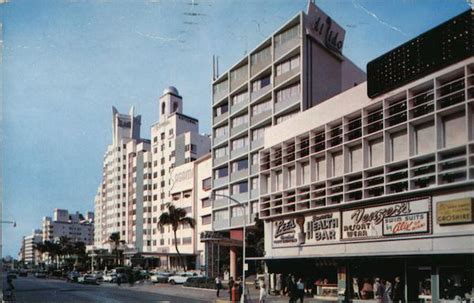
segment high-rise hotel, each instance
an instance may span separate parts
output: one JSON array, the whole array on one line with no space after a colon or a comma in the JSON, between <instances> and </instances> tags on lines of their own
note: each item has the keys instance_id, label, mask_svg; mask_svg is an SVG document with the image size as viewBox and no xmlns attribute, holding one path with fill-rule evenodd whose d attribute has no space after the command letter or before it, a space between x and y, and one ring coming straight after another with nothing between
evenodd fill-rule
<instances>
[{"instance_id":1,"label":"high-rise hotel","mask_svg":"<svg viewBox=\"0 0 474 303\"><path fill-rule=\"evenodd\" d=\"M197 233L211 228L210 207L206 201L210 191L210 156L211 138L207 135L199 134L199 120L183 114L183 105L182 98L175 87L170 86L164 90L158 104L160 121L151 126L151 140L140 138L140 116L135 117L132 109L128 115L121 115L113 108L113 142L108 148L104 158L103 180L95 199L95 211L96 215L94 245L91 249L99 252L102 259L111 258L100 248L111 250L112 246L109 240L111 233L118 232L125 243L121 248L126 264L139 264L146 267L161 267L166 268L175 267L179 264L175 247L174 233L169 226L159 227L158 222L161 214L168 211L167 204L172 202L176 207L185 208L188 217L196 219L196 227L180 226L177 232L177 241L181 253L186 257L188 268L199 268L205 264L204 249L197 240Z\"/></svg>"},{"instance_id":2,"label":"high-rise hotel","mask_svg":"<svg viewBox=\"0 0 474 303\"><path fill-rule=\"evenodd\" d=\"M242 240L242 228L244 221L242 208L224 196L229 196L247 206L247 223L252 223L257 213L259 192L259 162L258 152L263 147L265 130L286 120L298 113L314 106L339 93L365 81L365 73L342 54L345 30L310 1L307 13L299 13L213 82L212 119L212 158L213 190L217 196L213 204L213 228L218 231L228 231L231 239ZM230 252L231 258L230 271L232 276L236 277L236 247L231 247Z\"/></svg>"},{"instance_id":3,"label":"high-rise hotel","mask_svg":"<svg viewBox=\"0 0 474 303\"><path fill-rule=\"evenodd\" d=\"M120 114L114 107L112 111L112 124L113 134L112 143L107 148L104 158L102 183L99 187L95 200L94 246L99 247L108 247L109 236L117 231L122 239L139 250L143 248L143 204L148 201L148 197L142 189L151 187L151 163L150 141L140 137L141 116L135 116L133 106L128 114Z\"/></svg>"}]
</instances>

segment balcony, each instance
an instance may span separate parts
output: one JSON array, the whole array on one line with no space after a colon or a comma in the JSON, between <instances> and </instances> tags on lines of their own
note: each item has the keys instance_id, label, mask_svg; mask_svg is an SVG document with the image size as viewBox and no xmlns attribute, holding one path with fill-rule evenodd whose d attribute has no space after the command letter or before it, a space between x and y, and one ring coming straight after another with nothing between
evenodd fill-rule
<instances>
[{"instance_id":1,"label":"balcony","mask_svg":"<svg viewBox=\"0 0 474 303\"><path fill-rule=\"evenodd\" d=\"M299 43L299 39L300 38L296 37L292 39L279 46L275 46L274 54L275 60L279 59L279 58L293 49L301 43Z\"/></svg>"},{"instance_id":2,"label":"balcony","mask_svg":"<svg viewBox=\"0 0 474 303\"><path fill-rule=\"evenodd\" d=\"M264 146L264 140L265 139L261 138L253 141L251 141L251 150L256 150L254 149L260 148Z\"/></svg>"},{"instance_id":3,"label":"balcony","mask_svg":"<svg viewBox=\"0 0 474 303\"><path fill-rule=\"evenodd\" d=\"M237 80L232 80L231 83L231 92L238 88L245 83L248 79L239 79Z\"/></svg>"},{"instance_id":4,"label":"balcony","mask_svg":"<svg viewBox=\"0 0 474 303\"><path fill-rule=\"evenodd\" d=\"M248 124L246 123L239 125L235 127L231 128L230 135L231 133L231 137L232 137L248 129Z\"/></svg>"},{"instance_id":5,"label":"balcony","mask_svg":"<svg viewBox=\"0 0 474 303\"><path fill-rule=\"evenodd\" d=\"M267 56L269 57L264 61L262 61L254 65L251 65L251 77L255 76L256 75L267 67L271 64L271 56Z\"/></svg>"},{"instance_id":6,"label":"balcony","mask_svg":"<svg viewBox=\"0 0 474 303\"><path fill-rule=\"evenodd\" d=\"M245 192L241 193L235 194L230 197L235 200L236 200L241 203L244 202L248 201L248 192ZM231 204L236 204L235 202L231 202Z\"/></svg>"},{"instance_id":7,"label":"balcony","mask_svg":"<svg viewBox=\"0 0 474 303\"><path fill-rule=\"evenodd\" d=\"M257 91L251 92L250 97L251 102L252 102L262 97L263 96L267 95L271 90L271 84L270 84L266 86Z\"/></svg>"},{"instance_id":8,"label":"balcony","mask_svg":"<svg viewBox=\"0 0 474 303\"><path fill-rule=\"evenodd\" d=\"M213 119L213 123L214 125L219 123L227 119L228 117L228 112L225 113L217 116L216 115Z\"/></svg>"},{"instance_id":9,"label":"balcony","mask_svg":"<svg viewBox=\"0 0 474 303\"><path fill-rule=\"evenodd\" d=\"M242 226L244 222L244 216L239 216L235 217L231 217L231 226Z\"/></svg>"},{"instance_id":10,"label":"balcony","mask_svg":"<svg viewBox=\"0 0 474 303\"><path fill-rule=\"evenodd\" d=\"M246 147L242 147L235 150L231 151L231 158L233 159L243 155L247 153L248 153L248 146L244 146Z\"/></svg>"},{"instance_id":11,"label":"balcony","mask_svg":"<svg viewBox=\"0 0 474 303\"><path fill-rule=\"evenodd\" d=\"M228 156L225 156L221 157L212 159L214 160L213 163L214 166L218 166L228 161Z\"/></svg>"},{"instance_id":12,"label":"balcony","mask_svg":"<svg viewBox=\"0 0 474 303\"><path fill-rule=\"evenodd\" d=\"M292 78L300 72L300 68L299 66L283 74L276 77L275 78L274 84L275 86L276 87L286 81Z\"/></svg>"},{"instance_id":13,"label":"balcony","mask_svg":"<svg viewBox=\"0 0 474 303\"><path fill-rule=\"evenodd\" d=\"M231 173L231 178L230 176L231 182L234 181L247 177L248 177L248 170L246 169L245 169Z\"/></svg>"},{"instance_id":14,"label":"balcony","mask_svg":"<svg viewBox=\"0 0 474 303\"><path fill-rule=\"evenodd\" d=\"M226 141L227 141L228 137L227 135L222 135L224 136L221 136L213 138L213 145L215 146L220 144Z\"/></svg>"},{"instance_id":15,"label":"balcony","mask_svg":"<svg viewBox=\"0 0 474 303\"><path fill-rule=\"evenodd\" d=\"M229 227L228 220L215 220L217 221L213 221L213 229L225 229Z\"/></svg>"},{"instance_id":16,"label":"balcony","mask_svg":"<svg viewBox=\"0 0 474 303\"><path fill-rule=\"evenodd\" d=\"M231 114L235 114L236 113L244 108L246 108L248 104L248 100L246 100L232 106L231 106L230 110Z\"/></svg>"},{"instance_id":17,"label":"balcony","mask_svg":"<svg viewBox=\"0 0 474 303\"><path fill-rule=\"evenodd\" d=\"M216 91L218 92L214 93L213 98L213 102L214 104L221 100L228 94L227 90L223 90L219 91Z\"/></svg>"},{"instance_id":18,"label":"balcony","mask_svg":"<svg viewBox=\"0 0 474 303\"><path fill-rule=\"evenodd\" d=\"M259 165L255 164L257 165L252 165L250 168L250 174L253 175L258 174L259 172Z\"/></svg>"},{"instance_id":19,"label":"balcony","mask_svg":"<svg viewBox=\"0 0 474 303\"><path fill-rule=\"evenodd\" d=\"M285 100L280 101L275 104L275 113L279 113L279 112L292 106L300 103L300 94L296 94L298 95L294 95L289 98Z\"/></svg>"},{"instance_id":20,"label":"balcony","mask_svg":"<svg viewBox=\"0 0 474 303\"><path fill-rule=\"evenodd\" d=\"M220 177L222 178L214 179L213 180L213 188L217 188L227 184L228 182L228 177Z\"/></svg>"},{"instance_id":21,"label":"balcony","mask_svg":"<svg viewBox=\"0 0 474 303\"><path fill-rule=\"evenodd\" d=\"M251 122L251 126L255 125L261 122L266 120L271 117L273 111L269 110L268 111L262 112L256 115L251 117L250 122Z\"/></svg>"},{"instance_id":22,"label":"balcony","mask_svg":"<svg viewBox=\"0 0 474 303\"><path fill-rule=\"evenodd\" d=\"M256 199L259 197L259 191L258 189L254 189L250 191L250 198L251 200Z\"/></svg>"},{"instance_id":23,"label":"balcony","mask_svg":"<svg viewBox=\"0 0 474 303\"><path fill-rule=\"evenodd\" d=\"M214 210L216 208L227 207L229 203L229 200L227 198L221 197L216 197L216 200L213 201L213 206Z\"/></svg>"}]
</instances>

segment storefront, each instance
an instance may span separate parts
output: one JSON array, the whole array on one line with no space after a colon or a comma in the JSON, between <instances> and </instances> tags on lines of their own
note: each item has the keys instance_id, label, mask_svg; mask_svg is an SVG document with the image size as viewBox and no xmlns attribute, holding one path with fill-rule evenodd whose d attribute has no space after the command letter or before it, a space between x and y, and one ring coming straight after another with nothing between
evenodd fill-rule
<instances>
[{"instance_id":1,"label":"storefront","mask_svg":"<svg viewBox=\"0 0 474 303\"><path fill-rule=\"evenodd\" d=\"M272 293L284 293L287 277L291 274L304 280L307 296L313 297L314 302L402 302L474 302L474 256L473 191L445 191L428 196L421 196L381 202L361 203L356 206L343 207L270 221L265 224L270 241L266 241L266 260L268 275L269 288Z\"/></svg>"}]
</instances>

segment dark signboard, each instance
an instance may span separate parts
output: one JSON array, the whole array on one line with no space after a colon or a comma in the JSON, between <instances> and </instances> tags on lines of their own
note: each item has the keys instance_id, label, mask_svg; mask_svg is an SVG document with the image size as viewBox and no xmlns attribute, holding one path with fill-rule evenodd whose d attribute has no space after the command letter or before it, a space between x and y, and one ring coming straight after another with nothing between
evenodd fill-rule
<instances>
[{"instance_id":1,"label":"dark signboard","mask_svg":"<svg viewBox=\"0 0 474 303\"><path fill-rule=\"evenodd\" d=\"M367 74L368 96L372 98L402 86L408 83L474 55L474 15L472 10L469 10L428 31L371 61L367 65Z\"/></svg>"}]
</instances>

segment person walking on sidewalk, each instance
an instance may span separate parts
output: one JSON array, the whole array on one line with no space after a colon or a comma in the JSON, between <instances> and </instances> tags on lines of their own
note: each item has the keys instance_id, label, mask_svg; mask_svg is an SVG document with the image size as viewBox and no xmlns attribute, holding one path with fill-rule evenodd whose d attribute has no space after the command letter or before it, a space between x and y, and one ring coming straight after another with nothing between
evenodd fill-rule
<instances>
[{"instance_id":1,"label":"person walking on sidewalk","mask_svg":"<svg viewBox=\"0 0 474 303\"><path fill-rule=\"evenodd\" d=\"M259 286L260 290L259 297L259 303L264 303L267 295L267 291L265 283L264 284L262 280L258 281L261 282Z\"/></svg>"},{"instance_id":2,"label":"person walking on sidewalk","mask_svg":"<svg viewBox=\"0 0 474 303\"><path fill-rule=\"evenodd\" d=\"M219 297L220 291L222 288L222 284L221 280L219 276L217 276L215 280L216 287L217 293L216 291L216 296Z\"/></svg>"},{"instance_id":3,"label":"person walking on sidewalk","mask_svg":"<svg viewBox=\"0 0 474 303\"><path fill-rule=\"evenodd\" d=\"M234 285L234 282L233 277L230 277L228 284L229 296L229 298L232 298L232 289Z\"/></svg>"},{"instance_id":4,"label":"person walking on sidewalk","mask_svg":"<svg viewBox=\"0 0 474 303\"><path fill-rule=\"evenodd\" d=\"M303 278L299 278L297 284L296 282L296 286L297 296L295 302L299 300L300 300L301 303L303 303L305 294L305 285L302 279Z\"/></svg>"}]
</instances>

